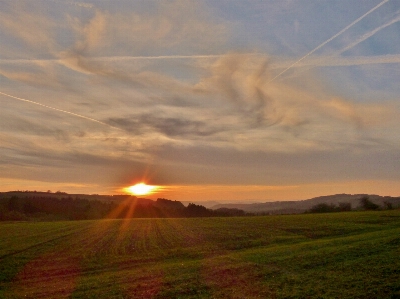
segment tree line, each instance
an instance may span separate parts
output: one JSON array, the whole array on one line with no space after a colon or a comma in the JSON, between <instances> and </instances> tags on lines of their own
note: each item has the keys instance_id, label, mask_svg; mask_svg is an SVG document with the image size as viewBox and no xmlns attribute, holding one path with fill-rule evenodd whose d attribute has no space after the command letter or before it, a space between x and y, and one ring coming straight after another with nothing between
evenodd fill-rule
<instances>
[{"instance_id":1,"label":"tree line","mask_svg":"<svg viewBox=\"0 0 400 299\"><path fill-rule=\"evenodd\" d=\"M351 211L352 207L351 203L339 203L338 205L332 204L334 203L329 204L325 203L322 203L315 205L310 209L306 212L311 213L325 213L340 212ZM394 208L392 203L385 201L383 207L380 206L371 201L368 196L364 196L359 199L359 209L372 211L373 210L378 210L385 209L390 210Z\"/></svg>"},{"instance_id":2,"label":"tree line","mask_svg":"<svg viewBox=\"0 0 400 299\"><path fill-rule=\"evenodd\" d=\"M0 198L0 221L18 221L41 220L80 220L101 219L114 218L112 219L131 218L199 217L218 217L241 216L247 215L244 211L237 209L230 209L224 208L215 210L207 209L206 207L192 203L185 207L181 202L160 198L155 201L137 198L133 196L125 196L118 200L91 200L83 198L67 196L63 197L51 196L42 196L38 195L20 196L13 195L8 198Z\"/></svg>"}]
</instances>

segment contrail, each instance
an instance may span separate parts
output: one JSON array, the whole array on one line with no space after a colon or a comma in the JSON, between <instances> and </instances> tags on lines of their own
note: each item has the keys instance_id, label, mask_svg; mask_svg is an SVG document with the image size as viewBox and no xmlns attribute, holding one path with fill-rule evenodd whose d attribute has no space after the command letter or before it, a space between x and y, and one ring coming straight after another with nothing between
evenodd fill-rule
<instances>
[{"instance_id":1,"label":"contrail","mask_svg":"<svg viewBox=\"0 0 400 299\"><path fill-rule=\"evenodd\" d=\"M273 78L266 83L269 83L273 81L284 73L298 63L331 41L343 33L356 24L368 15L377 9L384 4L390 0L384 0L376 6L357 19L347 26L330 38L321 44L292 64L277 75Z\"/></svg>"},{"instance_id":2,"label":"contrail","mask_svg":"<svg viewBox=\"0 0 400 299\"><path fill-rule=\"evenodd\" d=\"M395 23L400 21L400 15L395 18L380 26L371 31L366 33L358 39L349 45L342 49L333 55L339 55L350 49L367 39L374 35L381 30Z\"/></svg>"},{"instance_id":3,"label":"contrail","mask_svg":"<svg viewBox=\"0 0 400 299\"><path fill-rule=\"evenodd\" d=\"M335 66L351 66L358 65L381 64L387 64L400 63L400 54L386 54L388 55L368 56L353 56L349 57L325 56L316 57L310 58L307 62L303 62L297 65L299 67L310 67L306 69L308 70L314 67Z\"/></svg>"},{"instance_id":4,"label":"contrail","mask_svg":"<svg viewBox=\"0 0 400 299\"><path fill-rule=\"evenodd\" d=\"M218 58L224 56L224 54L216 54L214 55L180 55L160 56L111 56L107 57L107 56L95 58L95 59L104 60L114 60L112 61L119 60L154 60L161 59L159 60L166 59L186 59L207 58Z\"/></svg>"},{"instance_id":5,"label":"contrail","mask_svg":"<svg viewBox=\"0 0 400 299\"><path fill-rule=\"evenodd\" d=\"M310 60L291 66L294 67L303 67L307 66L311 67L316 66L345 66L367 64L394 63L399 63L400 55L398 54L393 54L370 56L335 57L353 47L357 44L365 40L373 34L369 33L366 33L359 39L357 41L333 54L328 56L318 56ZM97 61L126 60L133 59L131 60L140 59L157 59L172 58L170 59L178 58L174 56L158 56L142 57L117 56L113 57L96 57L90 60ZM28 64L38 62L54 62L59 63L59 60L55 59L49 60L30 60L26 59L6 60L0 60L0 64L14 63L19 64L17 63ZM286 66L287 62L274 62L269 66L273 69L280 69ZM211 56L184 56L184 58L197 58L202 57L206 58L223 57L223 55L215 55ZM388 23L387 23L372 31L376 33L378 29L382 29L388 26ZM400 16L399 18L390 22L391 23L395 23L395 21L400 21ZM262 54L253 54L258 55L262 56Z\"/></svg>"},{"instance_id":6,"label":"contrail","mask_svg":"<svg viewBox=\"0 0 400 299\"><path fill-rule=\"evenodd\" d=\"M57 62L60 60L54 59L0 59L0 64L37 64L53 62Z\"/></svg>"},{"instance_id":7,"label":"contrail","mask_svg":"<svg viewBox=\"0 0 400 299\"><path fill-rule=\"evenodd\" d=\"M113 128L118 130L122 130L120 128L116 127L113 126L101 121L88 117L75 113L60 109L46 105L33 101L21 98L4 93L0 91L0 94L17 100L33 104L50 109L60 112L68 114L94 122Z\"/></svg>"},{"instance_id":8,"label":"contrail","mask_svg":"<svg viewBox=\"0 0 400 299\"><path fill-rule=\"evenodd\" d=\"M171 55L149 56L108 56L88 57L84 57L91 61L101 62L105 61L106 62L122 61L131 60L168 60L191 59L214 59L223 57L227 55L226 53L222 54L218 54L198 55ZM45 63L54 63L63 64L61 59L0 59L0 64L22 64ZM251 56L264 56L264 54L251 52L252 53L232 53L236 55Z\"/></svg>"},{"instance_id":9,"label":"contrail","mask_svg":"<svg viewBox=\"0 0 400 299\"><path fill-rule=\"evenodd\" d=\"M220 54L198 55L175 55L153 56L108 56L96 57L92 59L95 60L106 61L133 60L163 60L172 59L170 60L179 59L211 59L223 57L227 55L226 53L224 54ZM251 56L259 56L264 54L258 53L232 53L236 55Z\"/></svg>"},{"instance_id":10,"label":"contrail","mask_svg":"<svg viewBox=\"0 0 400 299\"><path fill-rule=\"evenodd\" d=\"M95 6L92 4L83 2L69 1L52 0L50 1L57 3L66 4L82 7L88 8L92 8Z\"/></svg>"},{"instance_id":11,"label":"contrail","mask_svg":"<svg viewBox=\"0 0 400 299\"><path fill-rule=\"evenodd\" d=\"M398 16L392 19L380 26L364 34L360 37L345 47L335 52L331 55L318 57L316 59L306 62L298 63L296 66L300 67L309 66L308 68L303 70L301 73L308 70L318 66L340 66L361 65L370 64L393 63L400 63L400 56L395 54L396 55L384 55L376 56L346 57L338 58L339 55L354 47L360 43L364 41L383 29L391 25L400 21L400 14Z\"/></svg>"},{"instance_id":12,"label":"contrail","mask_svg":"<svg viewBox=\"0 0 400 299\"><path fill-rule=\"evenodd\" d=\"M180 55L148 56L110 56L90 57L86 57L86 59L94 61L105 62L123 61L130 60L163 60L196 59L213 59L223 57L227 54L211 54L209 55ZM28 64L48 62L63 64L60 59L4 59L0 59L0 64ZM257 56L263 54L257 53L244 53L239 55Z\"/></svg>"}]
</instances>

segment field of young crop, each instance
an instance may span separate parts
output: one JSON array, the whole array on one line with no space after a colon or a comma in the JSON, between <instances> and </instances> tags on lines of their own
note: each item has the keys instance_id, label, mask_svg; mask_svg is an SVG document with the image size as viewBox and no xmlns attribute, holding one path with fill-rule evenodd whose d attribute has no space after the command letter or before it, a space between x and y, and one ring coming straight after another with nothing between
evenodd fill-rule
<instances>
[{"instance_id":1,"label":"field of young crop","mask_svg":"<svg viewBox=\"0 0 400 299\"><path fill-rule=\"evenodd\" d=\"M400 210L385 211L252 217L169 219L139 219L59 222L17 222L0 224L0 298L221 298L400 298Z\"/></svg>"}]
</instances>

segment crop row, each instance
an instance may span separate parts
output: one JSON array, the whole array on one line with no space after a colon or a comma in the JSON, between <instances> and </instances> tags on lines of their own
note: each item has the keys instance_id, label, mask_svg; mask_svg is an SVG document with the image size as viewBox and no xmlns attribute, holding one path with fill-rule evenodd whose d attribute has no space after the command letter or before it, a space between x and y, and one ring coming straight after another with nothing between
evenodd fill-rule
<instances>
[{"instance_id":1,"label":"crop row","mask_svg":"<svg viewBox=\"0 0 400 299\"><path fill-rule=\"evenodd\" d=\"M38 223L4 223L0 225L0 259L0 298L166 298L170 297L191 298L244 298L288 297L290 293L300 297L321 297L325 294L334 297L339 295L338 289L345 287L346 291L340 295L344 298L352 298L367 294L383 297L400 293L400 262L398 258L400 251L400 210L372 212L356 212L319 215L268 216L262 217L171 219L139 219Z\"/></svg>"}]
</instances>

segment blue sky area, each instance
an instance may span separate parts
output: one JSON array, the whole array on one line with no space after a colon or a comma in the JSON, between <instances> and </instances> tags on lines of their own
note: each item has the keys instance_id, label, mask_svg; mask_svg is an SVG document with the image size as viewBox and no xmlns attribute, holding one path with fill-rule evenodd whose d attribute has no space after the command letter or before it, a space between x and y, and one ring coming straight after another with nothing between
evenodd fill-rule
<instances>
[{"instance_id":1,"label":"blue sky area","mask_svg":"<svg viewBox=\"0 0 400 299\"><path fill-rule=\"evenodd\" d=\"M59 0L17 1L0 1L0 191L19 190L59 190L71 193L119 194L123 188L141 181L163 187L151 196L182 200L287 200L339 193L369 193L400 196L400 1L355 0L203 1L140 1L106 0L80 2Z\"/></svg>"}]
</instances>

